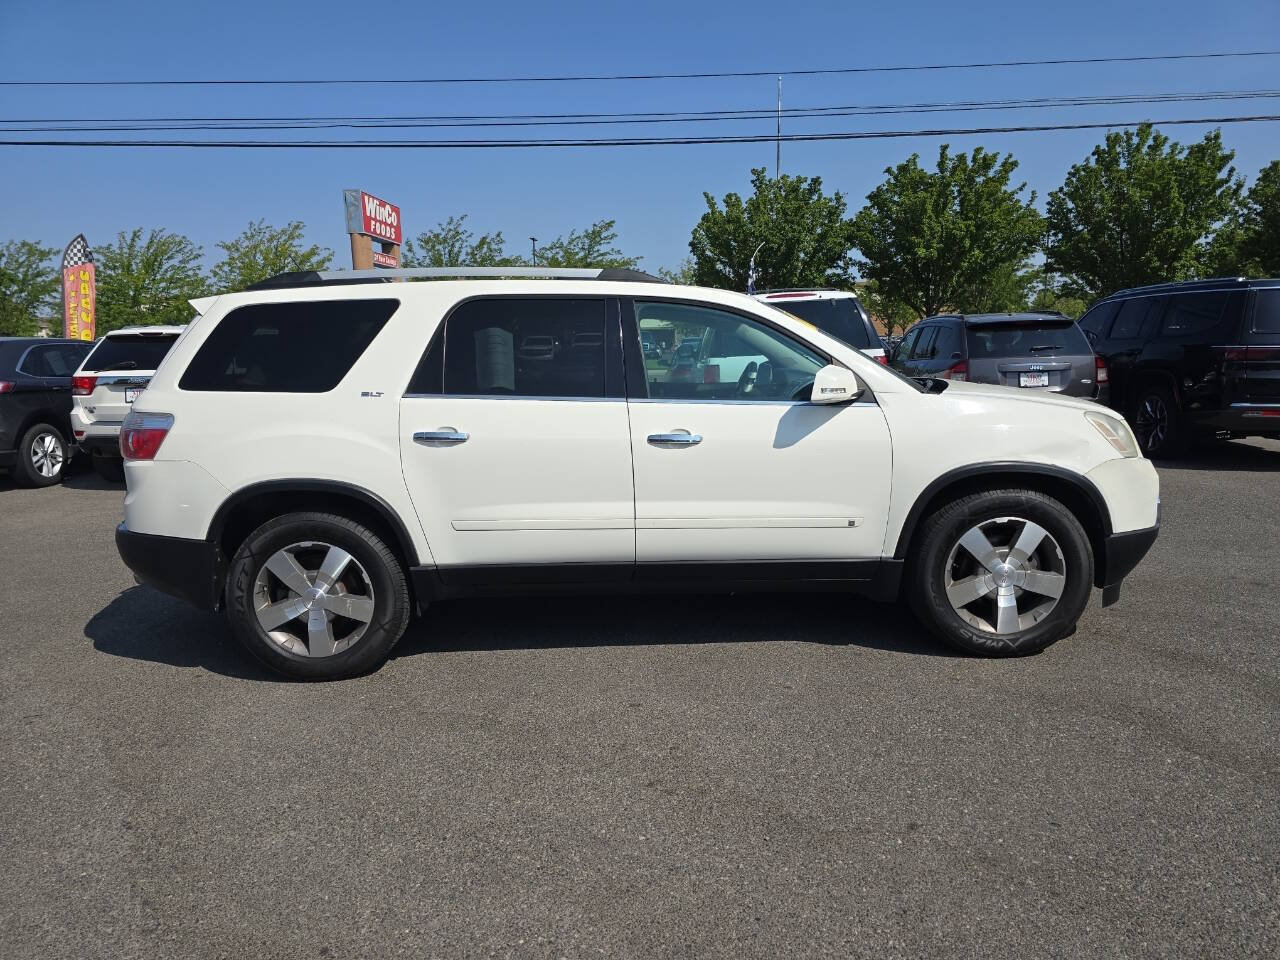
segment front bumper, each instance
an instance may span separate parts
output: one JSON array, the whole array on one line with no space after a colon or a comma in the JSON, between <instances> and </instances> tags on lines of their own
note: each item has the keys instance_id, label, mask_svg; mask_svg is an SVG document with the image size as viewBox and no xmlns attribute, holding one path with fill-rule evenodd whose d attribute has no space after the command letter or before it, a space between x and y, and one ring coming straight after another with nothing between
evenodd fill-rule
<instances>
[{"instance_id":1,"label":"front bumper","mask_svg":"<svg viewBox=\"0 0 1280 960\"><path fill-rule=\"evenodd\" d=\"M225 574L225 564L217 545L206 541L136 533L128 530L123 523L116 528L116 543L119 554L139 582L186 601L201 609L212 611L220 606L222 585Z\"/></svg>"},{"instance_id":2,"label":"front bumper","mask_svg":"<svg viewBox=\"0 0 1280 960\"><path fill-rule=\"evenodd\" d=\"M1102 606L1106 607L1118 601L1122 581L1146 555L1157 538L1159 531L1159 522L1150 528L1112 534L1105 537L1103 563L1099 573L1100 585L1103 590Z\"/></svg>"}]
</instances>

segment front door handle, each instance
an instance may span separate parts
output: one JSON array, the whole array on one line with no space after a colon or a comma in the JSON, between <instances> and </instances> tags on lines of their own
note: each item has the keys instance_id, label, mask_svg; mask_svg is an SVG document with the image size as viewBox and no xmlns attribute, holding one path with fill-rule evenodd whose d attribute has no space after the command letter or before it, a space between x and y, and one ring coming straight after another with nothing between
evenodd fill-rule
<instances>
[{"instance_id":1,"label":"front door handle","mask_svg":"<svg viewBox=\"0 0 1280 960\"><path fill-rule=\"evenodd\" d=\"M648 443L655 445L696 445L702 441L702 436L684 432L672 433L652 434L647 437Z\"/></svg>"},{"instance_id":2,"label":"front door handle","mask_svg":"<svg viewBox=\"0 0 1280 960\"><path fill-rule=\"evenodd\" d=\"M469 439L469 433L461 432L450 429L442 429L444 430L416 432L413 435L413 442L425 445L435 445L439 444L450 445L463 443Z\"/></svg>"}]
</instances>

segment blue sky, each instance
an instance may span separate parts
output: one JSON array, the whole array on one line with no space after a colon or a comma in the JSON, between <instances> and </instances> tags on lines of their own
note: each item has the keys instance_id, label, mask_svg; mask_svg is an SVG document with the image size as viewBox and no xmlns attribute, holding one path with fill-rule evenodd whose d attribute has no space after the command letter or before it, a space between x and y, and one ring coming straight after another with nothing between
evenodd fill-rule
<instances>
[{"instance_id":1,"label":"blue sky","mask_svg":"<svg viewBox=\"0 0 1280 960\"><path fill-rule=\"evenodd\" d=\"M1267 49L1280 47L1280 3L1078 2L1072 4L830 3L470 4L279 3L230 0L208 4L0 0L0 79L396 77L720 71ZM468 213L474 229L503 231L510 249L526 252L530 234L546 239L604 217L616 218L621 245L652 270L684 259L690 232L703 209L702 192L746 191L751 166L773 165L774 144L483 151L246 151L0 148L0 239L29 238L60 247L79 230L100 244L124 228L158 225L187 234L215 258L214 242L237 234L251 219L305 221L309 239L335 249L337 265L348 266L341 189L359 186L399 204L410 235L452 214ZM769 108L776 98L773 78L473 86L186 88L0 88L0 117L88 117L515 113ZM1181 62L786 78L785 107L1280 88L1280 57ZM789 121L783 132L1128 120L1280 112L1278 100L1242 101ZM939 138L783 144L782 171L819 176L857 209L886 167L915 152L932 161ZM1102 130L950 137L954 150L983 146L1013 153L1040 201L1103 135ZM1246 177L1280 155L1280 123L1224 126L1224 137ZM771 133L772 119L711 124L714 133ZM578 130L476 130L484 136L574 135ZM1182 126L1165 131L1184 142L1202 137L1206 127ZM653 136L664 127L612 127L610 133Z\"/></svg>"}]
</instances>

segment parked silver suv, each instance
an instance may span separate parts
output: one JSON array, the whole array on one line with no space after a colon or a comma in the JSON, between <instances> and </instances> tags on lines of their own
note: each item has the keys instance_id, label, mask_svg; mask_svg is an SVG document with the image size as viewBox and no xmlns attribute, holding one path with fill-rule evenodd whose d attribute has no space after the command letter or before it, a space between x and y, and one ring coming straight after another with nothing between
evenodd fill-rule
<instances>
[{"instance_id":1,"label":"parked silver suv","mask_svg":"<svg viewBox=\"0 0 1280 960\"><path fill-rule=\"evenodd\" d=\"M1106 362L1096 357L1081 329L1069 317L1055 313L1009 313L999 314L942 315L927 318L908 331L893 352L890 364L908 376L960 380L1021 388L1028 388L1106 402L1109 385L1109 372Z\"/></svg>"}]
</instances>

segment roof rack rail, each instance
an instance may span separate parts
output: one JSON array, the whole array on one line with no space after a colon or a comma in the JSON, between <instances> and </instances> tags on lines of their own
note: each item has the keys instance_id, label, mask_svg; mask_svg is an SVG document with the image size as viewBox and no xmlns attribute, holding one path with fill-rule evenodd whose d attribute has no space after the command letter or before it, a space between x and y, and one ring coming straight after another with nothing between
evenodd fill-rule
<instances>
[{"instance_id":1,"label":"roof rack rail","mask_svg":"<svg viewBox=\"0 0 1280 960\"><path fill-rule=\"evenodd\" d=\"M1107 298L1138 293L1145 293L1177 289L1181 290L1202 288L1230 284L1240 284L1249 282L1249 278L1241 276L1224 276L1180 281L1175 281L1144 285L1120 289L1108 294Z\"/></svg>"},{"instance_id":2,"label":"roof rack rail","mask_svg":"<svg viewBox=\"0 0 1280 960\"><path fill-rule=\"evenodd\" d=\"M297 271L282 273L246 287L248 291L278 289L319 285L336 285L409 279L489 279L512 278L543 279L579 279L666 283L664 279L637 270L613 268L567 268L536 266L487 267L468 266L407 268L319 271Z\"/></svg>"}]
</instances>

